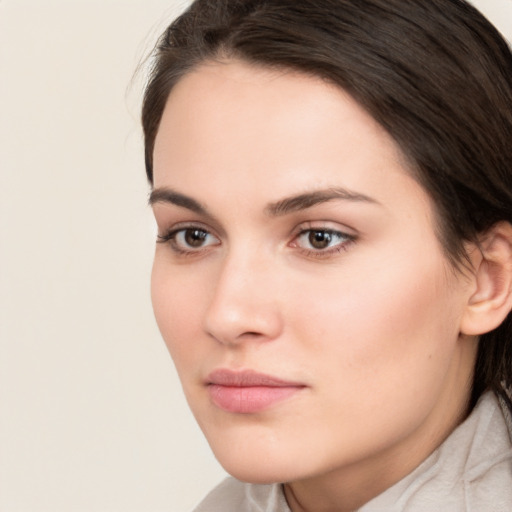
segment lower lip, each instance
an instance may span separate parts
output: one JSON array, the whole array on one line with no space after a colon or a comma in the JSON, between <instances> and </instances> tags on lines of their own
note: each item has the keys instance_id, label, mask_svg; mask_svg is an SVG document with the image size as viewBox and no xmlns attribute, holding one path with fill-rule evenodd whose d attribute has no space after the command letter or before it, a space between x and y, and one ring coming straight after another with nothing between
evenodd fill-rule
<instances>
[{"instance_id":1,"label":"lower lip","mask_svg":"<svg viewBox=\"0 0 512 512\"><path fill-rule=\"evenodd\" d=\"M214 404L221 409L228 412L245 414L256 413L269 408L273 405L289 398L304 388L296 386L285 387L265 386L249 386L239 387L210 384L208 388L210 396Z\"/></svg>"}]
</instances>

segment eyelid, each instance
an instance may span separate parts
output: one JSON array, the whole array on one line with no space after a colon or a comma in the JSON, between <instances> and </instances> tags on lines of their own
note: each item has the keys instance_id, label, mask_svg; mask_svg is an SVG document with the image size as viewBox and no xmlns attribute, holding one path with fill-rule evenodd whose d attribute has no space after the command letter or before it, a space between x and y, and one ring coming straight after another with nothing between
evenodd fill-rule
<instances>
[{"instance_id":1,"label":"eyelid","mask_svg":"<svg viewBox=\"0 0 512 512\"><path fill-rule=\"evenodd\" d=\"M303 222L296 226L290 236L295 237L307 231L330 231L340 233L345 236L355 238L359 236L356 230L338 222L323 220L317 221L309 221Z\"/></svg>"},{"instance_id":2,"label":"eyelid","mask_svg":"<svg viewBox=\"0 0 512 512\"><path fill-rule=\"evenodd\" d=\"M164 244L168 244L173 252L178 256L192 256L201 254L213 247L220 245L220 237L215 234L212 229L198 222L179 222L167 228L157 235L157 243ZM188 230L196 230L205 232L209 236L213 237L218 243L210 243L204 246L184 248L176 241L177 235Z\"/></svg>"},{"instance_id":3,"label":"eyelid","mask_svg":"<svg viewBox=\"0 0 512 512\"><path fill-rule=\"evenodd\" d=\"M353 229L328 221L310 221L297 226L292 235L292 239L288 245L308 257L319 259L325 259L334 256L340 252L348 249L352 243L356 242L358 235L354 233ZM334 245L323 249L318 249L301 247L298 242L300 237L315 231L335 234L345 239Z\"/></svg>"},{"instance_id":4,"label":"eyelid","mask_svg":"<svg viewBox=\"0 0 512 512\"><path fill-rule=\"evenodd\" d=\"M173 222L162 222L162 227L157 219L157 225L159 233L166 233L163 236L177 232L182 230L191 229L196 229L205 231L220 239L220 237L217 233L215 229L208 225L200 221L187 220L183 221Z\"/></svg>"},{"instance_id":5,"label":"eyelid","mask_svg":"<svg viewBox=\"0 0 512 512\"><path fill-rule=\"evenodd\" d=\"M222 226L214 217L207 214L196 213L184 208L171 203L157 202L151 205L154 217L158 226L162 226L162 230L170 230L165 226L200 226L220 238L225 236L225 232Z\"/></svg>"}]
</instances>

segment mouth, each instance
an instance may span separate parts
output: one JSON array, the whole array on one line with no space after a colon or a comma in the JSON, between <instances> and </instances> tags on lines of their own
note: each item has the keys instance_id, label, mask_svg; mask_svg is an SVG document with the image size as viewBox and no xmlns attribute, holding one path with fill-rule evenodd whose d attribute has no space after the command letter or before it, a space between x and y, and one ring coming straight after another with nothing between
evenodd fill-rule
<instances>
[{"instance_id":1,"label":"mouth","mask_svg":"<svg viewBox=\"0 0 512 512\"><path fill-rule=\"evenodd\" d=\"M214 405L227 412L242 414L251 414L263 411L295 395L305 388L304 384L285 380L272 376L263 374L248 370L239 372L225 369L213 371L206 379L206 385L211 399Z\"/></svg>"}]
</instances>

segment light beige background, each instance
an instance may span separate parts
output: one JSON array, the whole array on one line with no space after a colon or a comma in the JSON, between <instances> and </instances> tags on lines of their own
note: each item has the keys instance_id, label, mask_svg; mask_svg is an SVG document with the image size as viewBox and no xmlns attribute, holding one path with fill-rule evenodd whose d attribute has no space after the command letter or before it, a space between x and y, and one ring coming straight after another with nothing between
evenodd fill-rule
<instances>
[{"instance_id":1,"label":"light beige background","mask_svg":"<svg viewBox=\"0 0 512 512\"><path fill-rule=\"evenodd\" d=\"M187 512L224 474L210 453L183 400L174 369L153 320L149 297L149 278L153 238L143 165L141 134L139 126L140 80L130 85L135 68L166 24L188 2L179 0L0 0L0 512L37 511ZM474 2L512 39L512 0L480 0Z\"/></svg>"}]
</instances>

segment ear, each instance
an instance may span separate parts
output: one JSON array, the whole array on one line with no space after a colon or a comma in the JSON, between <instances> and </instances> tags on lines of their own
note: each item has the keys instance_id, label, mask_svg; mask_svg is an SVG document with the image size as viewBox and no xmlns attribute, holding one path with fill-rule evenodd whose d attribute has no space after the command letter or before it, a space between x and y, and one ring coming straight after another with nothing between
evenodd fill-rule
<instances>
[{"instance_id":1,"label":"ear","mask_svg":"<svg viewBox=\"0 0 512 512\"><path fill-rule=\"evenodd\" d=\"M512 309L512 226L507 222L498 222L480 238L478 246L475 245L470 255L474 270L471 278L473 286L461 323L461 333L468 335L480 335L491 331L501 324Z\"/></svg>"}]
</instances>

